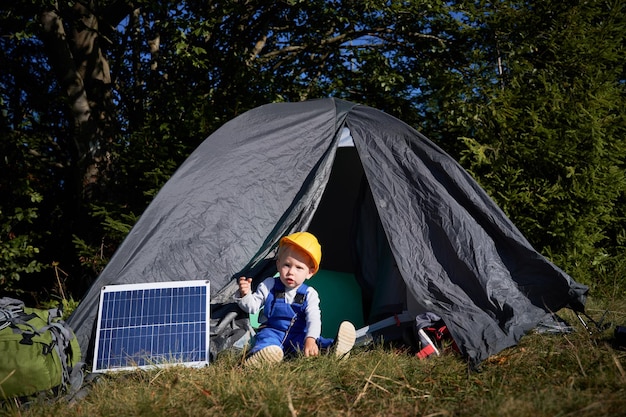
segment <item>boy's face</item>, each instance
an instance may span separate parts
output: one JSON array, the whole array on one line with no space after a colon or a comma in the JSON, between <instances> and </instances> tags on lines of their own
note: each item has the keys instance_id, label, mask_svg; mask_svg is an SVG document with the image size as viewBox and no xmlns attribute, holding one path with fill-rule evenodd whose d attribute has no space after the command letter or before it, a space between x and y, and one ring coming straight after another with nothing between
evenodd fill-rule
<instances>
[{"instance_id":1,"label":"boy's face","mask_svg":"<svg viewBox=\"0 0 626 417\"><path fill-rule=\"evenodd\" d=\"M314 274L314 270L310 265L310 259L306 254L291 247L286 247L282 255L276 262L277 268L280 275L280 279L286 288L293 289L299 287L303 282Z\"/></svg>"}]
</instances>

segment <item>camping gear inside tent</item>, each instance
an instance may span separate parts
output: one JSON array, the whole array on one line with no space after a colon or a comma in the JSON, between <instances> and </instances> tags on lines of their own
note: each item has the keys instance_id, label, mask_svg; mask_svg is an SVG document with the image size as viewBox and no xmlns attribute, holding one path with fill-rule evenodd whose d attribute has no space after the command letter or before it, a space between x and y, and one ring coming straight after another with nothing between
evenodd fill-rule
<instances>
[{"instance_id":1,"label":"camping gear inside tent","mask_svg":"<svg viewBox=\"0 0 626 417\"><path fill-rule=\"evenodd\" d=\"M307 230L318 236L323 250L320 283L328 287L319 295L333 300L334 306L323 305L322 316L345 311L345 300L356 299L363 325L408 312L414 316L429 311L443 318L461 353L474 364L512 345L552 312L568 307L583 312L587 289L537 252L481 187L457 162L413 128L380 110L332 98L294 103L268 104L239 115L212 134L189 156L155 197L69 319L78 336L83 352L91 352L100 287L112 284L208 279L212 289L212 317L240 317L233 300L239 275L252 276L256 284L276 272L273 257L279 238L294 231ZM224 341L213 349L222 350L238 336L237 325L217 323L211 339ZM315 275L309 282L315 287Z\"/></svg>"}]
</instances>

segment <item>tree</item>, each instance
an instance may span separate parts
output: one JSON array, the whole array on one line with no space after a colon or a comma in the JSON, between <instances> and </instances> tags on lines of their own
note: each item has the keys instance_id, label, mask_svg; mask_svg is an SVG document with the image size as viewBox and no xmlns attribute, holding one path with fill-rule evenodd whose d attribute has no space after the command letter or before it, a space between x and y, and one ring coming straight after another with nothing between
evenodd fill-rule
<instances>
[{"instance_id":1,"label":"tree","mask_svg":"<svg viewBox=\"0 0 626 417\"><path fill-rule=\"evenodd\" d=\"M21 0L4 4L0 22L0 47L3 65L0 71L0 128L3 134L0 188L0 279L7 288L48 291L60 285L47 266L56 265L67 272L75 295L87 288L161 185L202 139L230 118L267 102L304 100L331 95L377 107L417 127L458 159L474 174L537 247L571 270L586 270L603 258L616 259L624 243L623 181L624 5L617 1L580 2L566 7L558 2L506 1L487 3L470 1L284 0L270 3L258 0L191 1L91 0L82 2Z\"/></svg>"},{"instance_id":2,"label":"tree","mask_svg":"<svg viewBox=\"0 0 626 417\"><path fill-rule=\"evenodd\" d=\"M442 94L431 96L456 117L444 122L441 131L461 138L461 159L537 247L565 269L590 281L590 274L597 273L607 260L624 262L624 212L622 206L626 189L624 166L626 151L624 114L624 3L610 1L565 3L505 1L478 7L470 1L460 9L466 10L461 19L473 59L458 72L466 75L444 74L441 88L453 86L457 94L444 102ZM434 114L435 123L441 123L443 119Z\"/></svg>"},{"instance_id":3,"label":"tree","mask_svg":"<svg viewBox=\"0 0 626 417\"><path fill-rule=\"evenodd\" d=\"M18 178L36 177L42 198L31 209L40 213L39 221L28 225L27 236L40 229L42 234L30 237L35 250L24 254L40 267L57 262L70 272L76 288L87 287L151 197L200 140L226 120L250 108L271 101L308 99L333 93L332 71L343 69L344 45L369 34L358 20L361 9L375 17L377 2L346 2L336 9L332 1L306 2L284 1L269 5L262 1L184 2L164 2L94 1L80 2L50 1L42 4L25 0L7 5L2 36L6 60L12 63L2 77L8 113L18 119L18 109L24 107L32 117L27 126L7 123L5 128L16 137L10 144L21 152L5 169L14 171L17 164L22 170ZM15 229L8 221L4 241L16 243ZM22 208L23 204L7 198L6 209ZM31 288L41 288L41 274L33 276ZM373 30L375 36L383 36L389 29L380 26ZM384 86L390 72L380 76L377 82ZM28 196L27 192L7 186L7 190ZM30 79L36 80L35 89L25 87ZM7 268L20 275L14 262ZM21 55L10 52L22 47ZM13 82L16 76L24 77L23 81Z\"/></svg>"}]
</instances>

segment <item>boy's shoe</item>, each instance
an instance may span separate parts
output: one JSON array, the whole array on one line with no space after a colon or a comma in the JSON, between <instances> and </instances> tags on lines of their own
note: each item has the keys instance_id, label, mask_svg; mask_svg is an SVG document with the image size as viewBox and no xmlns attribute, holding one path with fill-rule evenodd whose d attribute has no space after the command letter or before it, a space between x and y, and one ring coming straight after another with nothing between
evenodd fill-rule
<instances>
[{"instance_id":1,"label":"boy's shoe","mask_svg":"<svg viewBox=\"0 0 626 417\"><path fill-rule=\"evenodd\" d=\"M283 360L284 354L282 348L276 345L271 345L263 348L249 356L244 362L244 366L258 366L264 364L269 364L281 362Z\"/></svg>"},{"instance_id":2,"label":"boy's shoe","mask_svg":"<svg viewBox=\"0 0 626 417\"><path fill-rule=\"evenodd\" d=\"M349 352L353 347L355 343L356 337L356 330L354 326L350 321L344 321L340 324L334 346L335 356L339 358L345 358L349 356Z\"/></svg>"}]
</instances>

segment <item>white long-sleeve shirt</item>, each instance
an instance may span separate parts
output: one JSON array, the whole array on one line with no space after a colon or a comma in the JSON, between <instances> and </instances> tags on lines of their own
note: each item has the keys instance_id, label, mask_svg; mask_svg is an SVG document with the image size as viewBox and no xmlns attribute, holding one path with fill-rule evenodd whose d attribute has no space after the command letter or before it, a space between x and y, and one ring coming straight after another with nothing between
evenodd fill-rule
<instances>
[{"instance_id":1,"label":"white long-sleeve shirt","mask_svg":"<svg viewBox=\"0 0 626 417\"><path fill-rule=\"evenodd\" d=\"M321 315L319 294L315 289L309 286L306 294L307 302L307 306L305 311L306 323L305 331L306 337L311 337L317 340L321 335ZM259 284L255 292L249 292L246 296L236 299L240 308L250 314L254 314L260 311L272 289L276 278L269 277ZM292 304L297 293L298 288L289 289L285 286L285 303Z\"/></svg>"}]
</instances>

